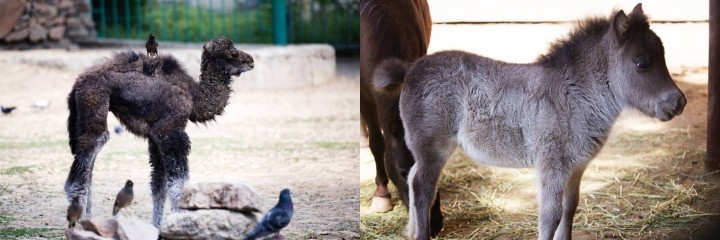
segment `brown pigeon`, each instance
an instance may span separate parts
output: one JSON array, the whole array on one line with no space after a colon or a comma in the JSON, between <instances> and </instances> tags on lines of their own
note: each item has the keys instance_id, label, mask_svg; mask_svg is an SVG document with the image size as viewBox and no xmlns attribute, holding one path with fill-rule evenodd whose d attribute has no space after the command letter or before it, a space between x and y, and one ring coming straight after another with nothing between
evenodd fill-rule
<instances>
[{"instance_id":1,"label":"brown pigeon","mask_svg":"<svg viewBox=\"0 0 720 240\"><path fill-rule=\"evenodd\" d=\"M133 183L131 180L127 180L127 181L123 189L121 189L116 198L113 209L113 216L117 215L120 209L124 207L129 206L133 199Z\"/></svg>"},{"instance_id":2,"label":"brown pigeon","mask_svg":"<svg viewBox=\"0 0 720 240\"><path fill-rule=\"evenodd\" d=\"M155 38L154 34L151 33L147 42L146 43L147 54L150 56L155 55L153 56L157 56L158 55L157 50L158 44L155 40Z\"/></svg>"}]
</instances>

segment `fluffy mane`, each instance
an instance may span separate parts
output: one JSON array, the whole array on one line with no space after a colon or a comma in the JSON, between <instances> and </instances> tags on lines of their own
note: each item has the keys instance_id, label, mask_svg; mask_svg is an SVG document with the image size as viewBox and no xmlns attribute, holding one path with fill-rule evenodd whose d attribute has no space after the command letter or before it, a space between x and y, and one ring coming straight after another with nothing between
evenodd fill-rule
<instances>
[{"instance_id":1,"label":"fluffy mane","mask_svg":"<svg viewBox=\"0 0 720 240\"><path fill-rule=\"evenodd\" d=\"M556 67L568 65L576 61L587 45L593 45L601 40L603 35L611 28L612 19L617 13L625 14L620 10L613 10L612 14L607 17L602 17L596 16L578 20L573 29L564 37L552 43L547 53L538 57L537 62L543 65L548 65ZM621 36L621 41L628 38L632 34L649 29L648 17L645 14L632 12L627 18L627 30L625 35Z\"/></svg>"}]
</instances>

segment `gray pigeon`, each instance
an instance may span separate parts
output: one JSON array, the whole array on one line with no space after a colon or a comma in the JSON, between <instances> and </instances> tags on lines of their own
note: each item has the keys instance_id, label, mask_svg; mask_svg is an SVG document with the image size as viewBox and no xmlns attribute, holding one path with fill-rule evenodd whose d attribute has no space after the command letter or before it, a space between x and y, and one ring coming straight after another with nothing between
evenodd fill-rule
<instances>
[{"instance_id":1,"label":"gray pigeon","mask_svg":"<svg viewBox=\"0 0 720 240\"><path fill-rule=\"evenodd\" d=\"M286 188L280 192L279 201L273 208L268 211L254 229L249 232L244 239L247 240L252 240L264 237L272 234L276 234L276 238L281 239L282 237L279 232L283 228L289 224L293 215L293 205L291 197L291 190Z\"/></svg>"},{"instance_id":2,"label":"gray pigeon","mask_svg":"<svg viewBox=\"0 0 720 240\"><path fill-rule=\"evenodd\" d=\"M114 129L114 132L118 135L122 134L124 132L124 128L120 125L116 125Z\"/></svg>"},{"instance_id":3,"label":"gray pigeon","mask_svg":"<svg viewBox=\"0 0 720 240\"><path fill-rule=\"evenodd\" d=\"M0 106L0 108L2 112L2 113L6 115L11 113L12 111L16 109L16 107L12 106L4 107L6 106Z\"/></svg>"}]
</instances>

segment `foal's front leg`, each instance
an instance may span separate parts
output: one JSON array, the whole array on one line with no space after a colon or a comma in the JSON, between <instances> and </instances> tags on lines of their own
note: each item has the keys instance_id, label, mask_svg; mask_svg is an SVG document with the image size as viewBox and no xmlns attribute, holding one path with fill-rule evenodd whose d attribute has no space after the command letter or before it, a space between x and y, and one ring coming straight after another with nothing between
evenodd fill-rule
<instances>
[{"instance_id":1,"label":"foal's front leg","mask_svg":"<svg viewBox=\"0 0 720 240\"><path fill-rule=\"evenodd\" d=\"M565 165L563 158L547 158L545 159L540 159L536 168L538 172L539 202L539 220L538 225L539 235L539 239L544 240L552 240L555 232L561 220L563 209L562 203L563 197L563 191L566 182L569 177L570 172Z\"/></svg>"},{"instance_id":2,"label":"foal's front leg","mask_svg":"<svg viewBox=\"0 0 720 240\"><path fill-rule=\"evenodd\" d=\"M583 165L574 168L570 177L566 183L564 188L563 201L563 212L562 219L556 231L557 239L560 240L567 239L571 239L573 219L579 202L579 188L581 179L585 169L587 165Z\"/></svg>"}]
</instances>

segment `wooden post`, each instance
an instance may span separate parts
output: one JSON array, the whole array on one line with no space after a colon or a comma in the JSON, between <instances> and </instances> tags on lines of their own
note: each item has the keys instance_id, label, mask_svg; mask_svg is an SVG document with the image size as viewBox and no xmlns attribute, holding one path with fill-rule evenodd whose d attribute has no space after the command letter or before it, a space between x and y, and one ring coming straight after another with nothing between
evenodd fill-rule
<instances>
[{"instance_id":1,"label":"wooden post","mask_svg":"<svg viewBox=\"0 0 720 240\"><path fill-rule=\"evenodd\" d=\"M720 1L716 0L709 0L709 47L708 78L708 100L707 139L707 158L705 162L706 171L712 171L720 169Z\"/></svg>"}]
</instances>

